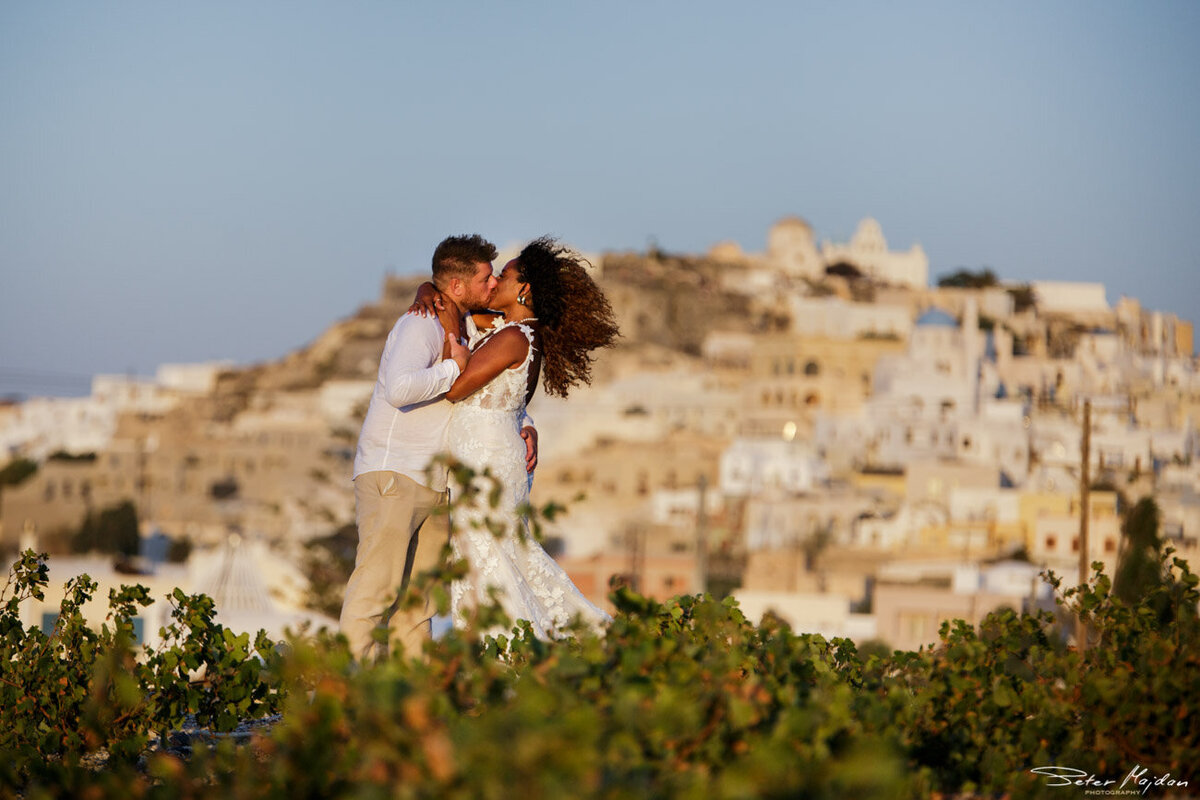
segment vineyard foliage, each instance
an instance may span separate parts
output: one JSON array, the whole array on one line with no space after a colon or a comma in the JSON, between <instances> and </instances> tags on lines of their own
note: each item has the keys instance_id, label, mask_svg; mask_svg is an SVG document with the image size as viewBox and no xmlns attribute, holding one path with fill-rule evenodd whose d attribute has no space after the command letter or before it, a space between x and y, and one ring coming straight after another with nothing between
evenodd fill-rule
<instances>
[{"instance_id":1,"label":"vineyard foliage","mask_svg":"<svg viewBox=\"0 0 1200 800\"><path fill-rule=\"evenodd\" d=\"M581 629L564 642L541 642L521 623L510 637L482 640L457 630L429 643L422 654L395 653L379 665L355 665L342 639L326 634L298 638L287 648L233 634L214 623L208 598L175 593L175 620L160 649L137 655L127 622L146 595L141 586L112 593L110 618L98 633L87 629L77 610L93 585L85 578L73 583L52 637L20 626L17 606L45 586L45 564L28 552L13 569L0 626L0 785L25 797L127 797L674 798L1016 796L1061 797L1062 788L1032 768L1054 766L1119 782L1136 768L1149 780L1200 781L1200 630L1196 575L1168 552L1161 561L1162 580L1132 604L1117 598L1099 567L1087 585L1065 588L1053 577L1064 610L1086 617L1089 648L1068 644L1054 616L995 612L976 628L960 621L944 623L937 647L862 657L852 641L795 633L775 618L753 625L730 600L688 595L662 604L615 586L616 617L603 638ZM228 738L183 752L156 734L177 729L187 714L214 731L229 730L240 720L278 712L277 722L244 741Z\"/></svg>"},{"instance_id":2,"label":"vineyard foliage","mask_svg":"<svg viewBox=\"0 0 1200 800\"><path fill-rule=\"evenodd\" d=\"M187 595L177 588L170 599L172 621L162 632L162 643L154 649L135 646L133 617L152 601L145 586L122 587L109 592L109 615L98 632L88 626L81 609L93 596L98 585L86 575L69 580L53 629L48 635L37 626L22 627L19 608L24 600L43 599L49 573L44 557L27 550L12 567L0 599L0 778L9 785L17 783L39 764L70 770L86 753L104 750L115 763L134 761L146 749L151 736L179 728L189 716L216 730L232 730L241 720L275 712L286 695L278 690L279 656L261 633L252 648L249 634L235 634L213 621L213 601L205 595Z\"/></svg>"}]
</instances>

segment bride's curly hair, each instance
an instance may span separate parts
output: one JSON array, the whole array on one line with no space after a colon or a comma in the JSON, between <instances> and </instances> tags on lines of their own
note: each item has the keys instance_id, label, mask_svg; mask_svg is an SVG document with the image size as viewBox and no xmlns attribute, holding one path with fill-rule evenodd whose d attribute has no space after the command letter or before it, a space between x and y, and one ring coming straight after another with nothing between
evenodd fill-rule
<instances>
[{"instance_id":1,"label":"bride's curly hair","mask_svg":"<svg viewBox=\"0 0 1200 800\"><path fill-rule=\"evenodd\" d=\"M550 236L543 236L528 244L516 258L519 279L530 285L533 312L540 323L543 354L543 386L548 394L566 397L571 386L591 382L592 350L612 346L619 332L610 303L585 268L586 260Z\"/></svg>"}]
</instances>

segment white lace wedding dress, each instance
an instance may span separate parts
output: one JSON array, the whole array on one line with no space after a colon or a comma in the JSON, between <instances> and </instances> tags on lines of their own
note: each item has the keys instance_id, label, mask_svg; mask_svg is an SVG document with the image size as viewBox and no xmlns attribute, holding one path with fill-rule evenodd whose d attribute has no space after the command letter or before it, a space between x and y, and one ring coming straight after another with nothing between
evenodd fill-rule
<instances>
[{"instance_id":1,"label":"white lace wedding dress","mask_svg":"<svg viewBox=\"0 0 1200 800\"><path fill-rule=\"evenodd\" d=\"M520 435L529 371L534 357L533 332L529 325L499 321L491 332L514 326L521 330L529 341L529 354L520 366L508 369L453 407L446 440L450 454L480 474L486 469L500 482L500 500L493 508L490 499L492 484L480 476L475 479L481 490L474 502L453 507L454 533L450 542L455 558L466 558L470 569L466 578L451 584L451 616L454 627L465 627L470 609L491 604L491 589L514 626L517 620L529 620L536 635L543 639L560 638L562 629L577 616L597 630L612 619L584 597L567 575L528 532L528 521L519 512L528 502L531 479L525 467L526 444ZM451 486L452 498L461 496L462 487ZM485 630L486 634L508 633L508 629ZM495 533L486 522L500 525ZM472 342L476 347L486 336Z\"/></svg>"}]
</instances>

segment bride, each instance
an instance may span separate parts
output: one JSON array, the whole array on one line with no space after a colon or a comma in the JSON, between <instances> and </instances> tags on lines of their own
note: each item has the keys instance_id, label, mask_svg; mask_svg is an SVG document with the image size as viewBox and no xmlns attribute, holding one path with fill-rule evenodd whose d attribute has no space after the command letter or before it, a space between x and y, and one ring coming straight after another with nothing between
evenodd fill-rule
<instances>
[{"instance_id":1,"label":"bride","mask_svg":"<svg viewBox=\"0 0 1200 800\"><path fill-rule=\"evenodd\" d=\"M565 398L573 385L590 382L593 349L610 346L618 333L609 302L584 268L582 257L547 236L531 242L503 268L491 306L500 316L476 315L475 322L480 331L472 338L468 364L445 395L455 404L447 431L447 445L450 455L476 472L476 493L470 498L459 485L451 495L466 498L453 509L454 531L451 542L454 557L466 559L470 570L464 579L451 583L452 624L466 628L472 611L495 602L510 620L528 620L539 639L558 638L576 617L595 629L611 619L582 595L565 572L529 534L526 516L531 479L526 470L526 447L519 430L540 375L545 391ZM491 482L481 476L485 470L499 482L500 496L496 504ZM449 334L447 344L452 351L463 347Z\"/></svg>"}]
</instances>

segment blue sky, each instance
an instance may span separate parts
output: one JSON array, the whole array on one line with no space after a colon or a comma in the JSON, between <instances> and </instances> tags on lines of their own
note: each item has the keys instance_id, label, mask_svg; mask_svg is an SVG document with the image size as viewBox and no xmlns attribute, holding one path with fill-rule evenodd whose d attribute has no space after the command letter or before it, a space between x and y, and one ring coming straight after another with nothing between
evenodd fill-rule
<instances>
[{"instance_id":1,"label":"blue sky","mask_svg":"<svg viewBox=\"0 0 1200 800\"><path fill-rule=\"evenodd\" d=\"M100 371L151 374L158 363L229 359L241 364L280 357L377 296L384 273L423 271L436 241L451 233L477 231L503 245L551 231L584 250L643 249L651 238L668 251L699 252L726 238L761 251L768 225L785 214L805 217L821 239L845 240L862 217L875 216L894 249L922 244L934 274L988 266L1004 278L1104 281L1112 303L1123 294L1200 323L1200 261L1193 233L1200 210L1200 2L829 3L264 3L5 3L0 6L0 394L87 392L86 376Z\"/></svg>"}]
</instances>

